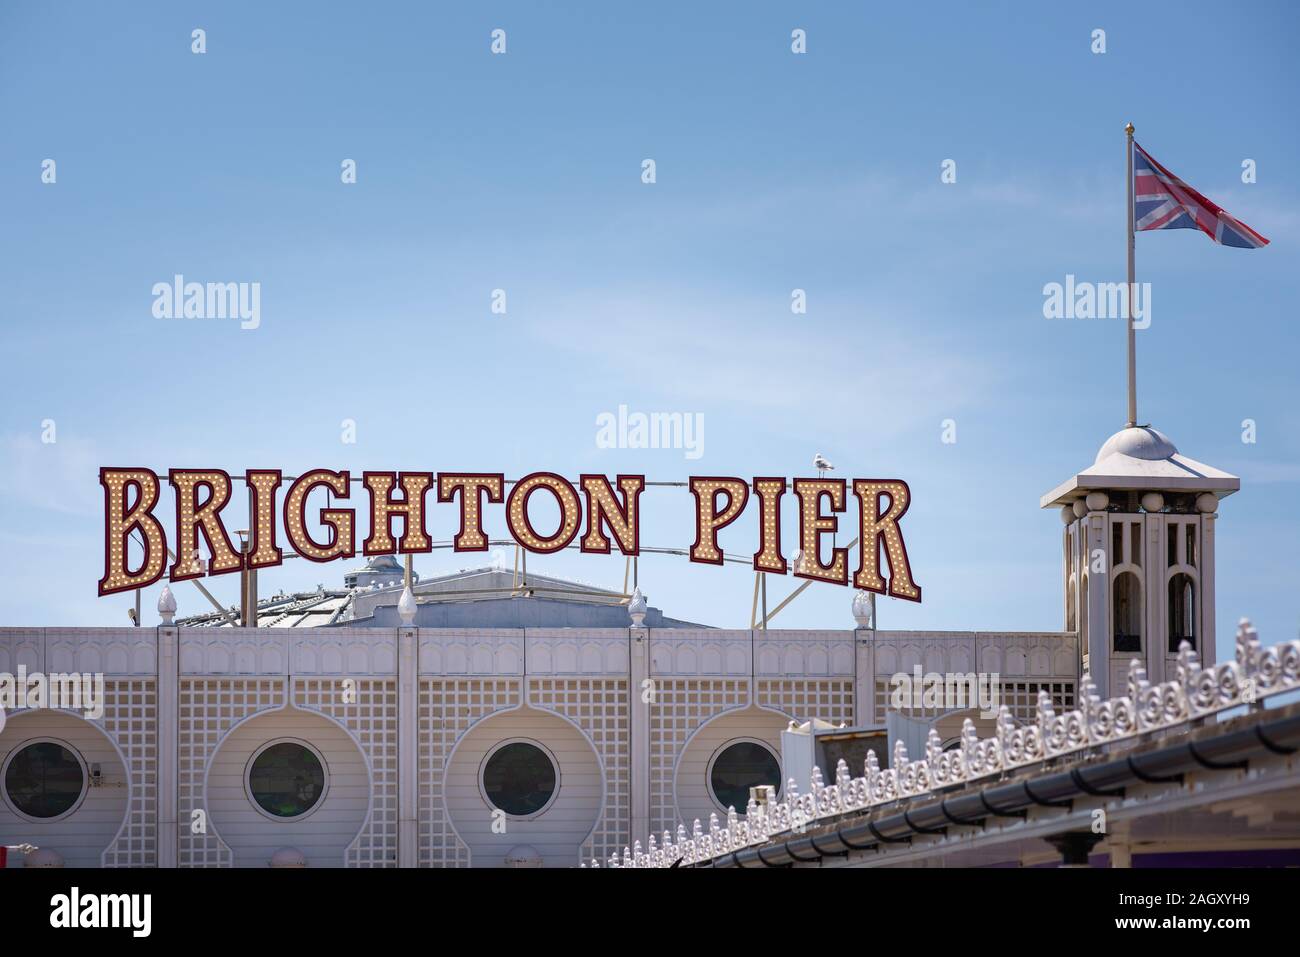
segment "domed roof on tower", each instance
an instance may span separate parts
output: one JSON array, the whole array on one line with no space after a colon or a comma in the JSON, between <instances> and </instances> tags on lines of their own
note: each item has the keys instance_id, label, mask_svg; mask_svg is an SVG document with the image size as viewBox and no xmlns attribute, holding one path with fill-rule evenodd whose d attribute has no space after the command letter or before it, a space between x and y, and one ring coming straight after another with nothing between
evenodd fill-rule
<instances>
[{"instance_id":1,"label":"domed roof on tower","mask_svg":"<svg viewBox=\"0 0 1300 957\"><path fill-rule=\"evenodd\" d=\"M1125 428L1111 436L1103 445L1096 456L1094 464L1099 464L1112 455L1122 455L1132 458L1147 461L1166 459L1178 454L1178 450L1168 436L1148 426Z\"/></svg>"},{"instance_id":2,"label":"domed roof on tower","mask_svg":"<svg viewBox=\"0 0 1300 957\"><path fill-rule=\"evenodd\" d=\"M1182 455L1168 436L1149 426L1127 427L1114 434L1101 446L1093 464L1042 497L1039 504L1044 508L1069 504L1085 497L1091 490L1113 491L1197 493L1214 492L1220 499L1240 489L1240 478Z\"/></svg>"}]
</instances>

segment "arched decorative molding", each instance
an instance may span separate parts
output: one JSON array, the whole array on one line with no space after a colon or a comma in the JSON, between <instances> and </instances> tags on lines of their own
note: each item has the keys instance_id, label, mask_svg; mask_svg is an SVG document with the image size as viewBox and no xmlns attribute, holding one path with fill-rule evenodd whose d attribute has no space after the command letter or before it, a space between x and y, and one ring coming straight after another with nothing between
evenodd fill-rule
<instances>
[{"instance_id":1,"label":"arched decorative molding","mask_svg":"<svg viewBox=\"0 0 1300 957\"><path fill-rule=\"evenodd\" d=\"M1161 619L1164 625L1158 650L1161 656L1169 660L1175 659L1178 653L1169 650L1170 632L1174 624L1169 618L1169 590L1179 576L1184 576L1190 583L1192 591L1192 606L1191 611L1193 635L1192 643L1200 653L1205 631L1202 609L1202 586L1196 568L1187 564L1178 564L1168 568L1164 577L1164 586L1161 598Z\"/></svg>"},{"instance_id":2,"label":"arched decorative molding","mask_svg":"<svg viewBox=\"0 0 1300 957\"><path fill-rule=\"evenodd\" d=\"M418 685L418 799L421 810L419 825L419 862L421 866L470 866L472 852L451 821L445 801L446 774L453 753L469 730L490 716L518 709L522 702L521 678L513 675L486 678L456 675L421 675Z\"/></svg>"},{"instance_id":3,"label":"arched decorative molding","mask_svg":"<svg viewBox=\"0 0 1300 957\"><path fill-rule=\"evenodd\" d=\"M359 866L366 866L357 860L361 840L371 825L374 811L376 791L376 777L372 760L372 755L353 728L334 714L308 704L299 703L295 694L284 707L276 710L286 710L294 709L319 716L345 734L358 750L369 784L366 811L361 824L347 845L345 853L345 862ZM394 836L391 866L396 865L396 845ZM260 715L249 715L248 721ZM393 745L395 751L396 745L395 739Z\"/></svg>"},{"instance_id":4,"label":"arched decorative molding","mask_svg":"<svg viewBox=\"0 0 1300 957\"><path fill-rule=\"evenodd\" d=\"M213 759L233 730L257 715L285 709L288 703L287 678L266 676L228 676L210 677L181 674L179 690L178 746L178 867L230 867L233 861L233 852L214 830L207 798L208 778ZM193 833L191 823L194 810L204 811L206 833Z\"/></svg>"},{"instance_id":5,"label":"arched decorative molding","mask_svg":"<svg viewBox=\"0 0 1300 957\"><path fill-rule=\"evenodd\" d=\"M753 681L747 677L742 679L699 678L686 676L655 677L655 700L650 709L650 821L654 833L676 826L680 818L677 797L677 764L687 744L707 722L723 715L748 708L753 702Z\"/></svg>"},{"instance_id":6,"label":"arched decorative molding","mask_svg":"<svg viewBox=\"0 0 1300 957\"><path fill-rule=\"evenodd\" d=\"M201 791L209 835L215 837L226 858L225 863L216 865L228 867L233 865L233 850L221 837L209 811L211 804L208 793L211 772L218 756L227 743L244 725L277 712L287 712L295 710L318 717L337 728L353 743L361 757L367 779L372 784L368 791L368 802L362 824L347 845L349 852L354 847L370 821L374 798L374 776L368 755L352 730L332 715L314 708L300 706L286 699L280 705L251 711L235 722L222 734L208 754L203 771ZM184 833L189 827L188 815L182 810L178 823ZM298 739L295 735L275 735L268 742ZM312 748L324 764L324 757L313 744ZM327 776L332 772L326 767Z\"/></svg>"},{"instance_id":7,"label":"arched decorative molding","mask_svg":"<svg viewBox=\"0 0 1300 957\"><path fill-rule=\"evenodd\" d=\"M106 741L121 762L127 778L127 798L119 826L101 853L101 866L130 866L130 864L120 865L110 858L116 858L118 844L123 838L136 807L141 790L136 781L136 774L131 761L117 739L104 728L102 723L88 719L82 712L66 709L35 709L25 708L7 713L7 729L30 715L45 713L49 711L68 716L93 729ZM156 864L156 860L141 861L134 866L148 866Z\"/></svg>"},{"instance_id":8,"label":"arched decorative molding","mask_svg":"<svg viewBox=\"0 0 1300 957\"><path fill-rule=\"evenodd\" d=\"M685 823L681 810L679 796L681 788L680 775L682 761L697 737L703 733L712 725L736 714L751 710L770 713L784 723L788 723L795 716L774 708L761 705L750 699L741 707L731 708L715 713L695 727L682 742L672 766L671 783L673 818L671 823L655 830L666 830L675 831L678 824ZM750 735L738 734L733 740L759 740ZM706 791L710 791L709 783L706 779L705 786ZM765 742L762 742L766 748L771 746ZM780 761L778 753L778 765Z\"/></svg>"},{"instance_id":9,"label":"arched decorative molding","mask_svg":"<svg viewBox=\"0 0 1300 957\"><path fill-rule=\"evenodd\" d=\"M158 763L158 730L156 722L147 720L146 715L158 713L157 677L116 677L106 677L104 687L104 713L102 718L88 723L95 724L108 736L123 759L132 783L128 790L127 813L118 833L100 858L104 866L127 867L149 867L158 865L156 832L158 820L158 789L139 786L138 782L157 777Z\"/></svg>"},{"instance_id":10,"label":"arched decorative molding","mask_svg":"<svg viewBox=\"0 0 1300 957\"><path fill-rule=\"evenodd\" d=\"M336 677L294 676L292 680L291 705L299 710L319 715L339 727L361 752L369 784L367 808L361 826L347 846L344 858L347 865L362 867L397 867L398 795L397 764L397 686L394 678L383 676L356 677L355 700L344 703L339 685L343 678ZM382 749L392 752L382 775L376 771L378 754Z\"/></svg>"},{"instance_id":11,"label":"arched decorative molding","mask_svg":"<svg viewBox=\"0 0 1300 957\"><path fill-rule=\"evenodd\" d=\"M1146 642L1151 638L1146 632L1145 582L1141 570L1134 566L1125 566L1120 570L1114 571L1111 578L1111 602L1110 615L1112 642L1111 653L1144 655L1147 647ZM1133 638L1137 638L1137 647L1119 647L1121 643L1127 644ZM1136 635L1131 631L1136 626Z\"/></svg>"},{"instance_id":12,"label":"arched decorative molding","mask_svg":"<svg viewBox=\"0 0 1300 957\"><path fill-rule=\"evenodd\" d=\"M567 678L561 682L545 678L531 678L527 702L529 706L556 716L576 729L592 750L600 773L601 791L600 811L580 845L579 862L593 858L601 859L627 843L623 829L630 820L630 748L625 737L617 733L618 726L628 727L627 698L629 691L626 679L593 677L580 679ZM617 791L623 797L613 808L609 799L611 778L616 778ZM575 682L579 685L577 702L571 702ZM548 689L547 684L555 684L555 689ZM609 689L598 685L615 685ZM575 707L577 714L569 713Z\"/></svg>"},{"instance_id":13,"label":"arched decorative molding","mask_svg":"<svg viewBox=\"0 0 1300 957\"><path fill-rule=\"evenodd\" d=\"M222 732L204 756L199 794L201 807L204 812L207 833L199 836L215 838L221 860L214 866L229 867L233 866L233 851L220 835L210 812L211 803L209 799L208 790L212 767L218 755L233 733L253 719L277 711L288 710L287 700L278 705L247 712ZM195 808L186 809L182 807L178 813L178 824L183 834L190 829L190 818Z\"/></svg>"},{"instance_id":14,"label":"arched decorative molding","mask_svg":"<svg viewBox=\"0 0 1300 957\"><path fill-rule=\"evenodd\" d=\"M529 700L522 701L516 705L486 714L468 725L459 735L448 753L442 769L443 776L451 766L464 740L479 727L506 714L528 708L552 715L571 727L578 733L587 745L595 759L601 782L601 810L579 844L579 858L574 864L580 864L591 856L589 850L592 840L608 811L607 803L608 777L600 750L585 729L568 715L549 706L540 705L530 696ZM443 814L445 814L456 840L465 851L467 866L472 864L472 853L451 818L446 807L444 794ZM517 735L508 740L524 740ZM552 754L561 775L563 771Z\"/></svg>"}]
</instances>

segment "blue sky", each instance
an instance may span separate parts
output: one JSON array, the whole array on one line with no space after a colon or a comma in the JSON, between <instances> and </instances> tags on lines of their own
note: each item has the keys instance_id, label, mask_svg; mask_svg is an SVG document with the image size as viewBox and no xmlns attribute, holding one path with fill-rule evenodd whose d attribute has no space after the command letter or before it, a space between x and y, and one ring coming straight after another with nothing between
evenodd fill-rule
<instances>
[{"instance_id":1,"label":"blue sky","mask_svg":"<svg viewBox=\"0 0 1300 957\"><path fill-rule=\"evenodd\" d=\"M1042 287L1071 275L1098 282L1124 278L1123 122L1157 159L1274 242L1260 252L1220 248L1192 230L1138 236L1138 280L1152 282L1152 327L1139 333L1139 418L1167 432L1185 454L1241 475L1243 489L1220 508L1217 627L1225 649L1238 616L1251 615L1267 642L1296 634L1300 463L1294 308L1300 277L1294 4L1211 5L847 4L326 4L65 4L0 6L0 306L6 354L0 440L0 621L7 625L126 624L127 596L95 597L102 557L99 465L377 469L642 472L659 481L696 474L805 475L820 450L847 476L901 476L915 494L904 528L924 603L882 602L883 628L1060 629L1060 519L1038 497L1086 465L1124 419L1124 329L1119 321L1045 320ZM650 601L678 618L747 627L753 574L647 556L639 572ZM151 287L173 277L261 283L261 328L153 318ZM597 448L595 417L618 408L702 413L705 455ZM646 492L643 542L689 546L692 502L683 491ZM850 590L815 585L774 623L788 627L850 627ZM339 584L347 564L295 562L262 576L262 591ZM623 561L571 554L532 561L535 569L620 586ZM425 575L477 564L477 557L443 552L416 561ZM753 551L749 525L723 537L729 552ZM434 507L434 537L453 533L454 509ZM182 615L206 607L193 587L177 586ZM237 601L236 577L209 582L223 602ZM807 55L790 53L791 29L807 30ZM507 31L507 55L488 52L493 28ZM807 290L808 314L790 313L793 288ZM494 288L507 290L507 315L489 312ZM340 442L341 420L357 421L357 444ZM193 28L207 30L207 53L191 53ZM357 160L358 183L339 182L346 158ZM943 160L957 161L957 183L940 183ZM956 420L957 443L940 442L942 420ZM57 161L57 184L40 182L45 158ZM643 159L656 160L657 183L641 183ZM1240 182L1245 158L1257 161L1258 182ZM1257 421L1257 443L1241 442L1244 418ZM40 442L44 419L56 421L57 443ZM1095 28L1106 30L1106 53L1089 51ZM773 603L795 583L772 581ZM488 529L505 533L499 507Z\"/></svg>"}]
</instances>

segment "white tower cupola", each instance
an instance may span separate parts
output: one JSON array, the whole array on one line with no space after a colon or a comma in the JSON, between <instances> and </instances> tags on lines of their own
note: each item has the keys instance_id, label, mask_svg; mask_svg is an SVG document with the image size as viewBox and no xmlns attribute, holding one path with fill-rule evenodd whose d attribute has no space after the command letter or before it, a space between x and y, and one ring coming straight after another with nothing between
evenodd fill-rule
<instances>
[{"instance_id":1,"label":"white tower cupola","mask_svg":"<svg viewBox=\"0 0 1300 957\"><path fill-rule=\"evenodd\" d=\"M1131 659L1143 662L1152 683L1172 678L1180 643L1187 640L1206 664L1215 661L1214 530L1218 501L1240 489L1239 478L1181 455L1168 437L1149 426L1127 427L1106 440L1092 465L1042 497L1041 507L1060 507L1065 527L1063 535L1063 567L1066 631L1078 631L1084 670L1089 672L1103 699L1123 689Z\"/></svg>"}]
</instances>

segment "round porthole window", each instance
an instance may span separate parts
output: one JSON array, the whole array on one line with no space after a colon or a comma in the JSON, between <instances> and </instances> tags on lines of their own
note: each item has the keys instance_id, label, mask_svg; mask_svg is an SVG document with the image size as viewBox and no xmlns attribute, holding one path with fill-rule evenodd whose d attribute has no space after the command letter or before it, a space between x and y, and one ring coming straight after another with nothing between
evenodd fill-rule
<instances>
[{"instance_id":1,"label":"round porthole window","mask_svg":"<svg viewBox=\"0 0 1300 957\"><path fill-rule=\"evenodd\" d=\"M25 744L12 753L4 768L3 785L6 800L16 812L30 819L44 822L59 819L74 811L84 796L87 780L85 765L79 755L63 742L52 740L42 740Z\"/></svg>"},{"instance_id":2,"label":"round porthole window","mask_svg":"<svg viewBox=\"0 0 1300 957\"><path fill-rule=\"evenodd\" d=\"M264 813L276 819L291 819L303 816L318 806L324 797L326 786L325 763L318 752L303 741L290 740L271 743L260 749L250 762L247 777L248 794L256 806Z\"/></svg>"},{"instance_id":3,"label":"round porthole window","mask_svg":"<svg viewBox=\"0 0 1300 957\"><path fill-rule=\"evenodd\" d=\"M741 815L745 812L750 796L750 788L766 785L781 789L781 774L779 761L771 749L764 744L750 740L741 740L728 745L716 754L709 769L710 792L723 810L734 807Z\"/></svg>"},{"instance_id":4,"label":"round porthole window","mask_svg":"<svg viewBox=\"0 0 1300 957\"><path fill-rule=\"evenodd\" d=\"M550 805L556 794L558 777L556 765L550 754L531 741L512 741L501 744L489 754L482 767L481 782L484 796L491 805L514 817L526 817L538 814Z\"/></svg>"}]
</instances>

